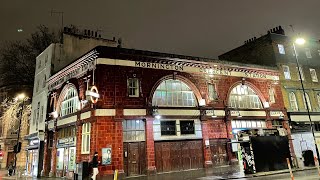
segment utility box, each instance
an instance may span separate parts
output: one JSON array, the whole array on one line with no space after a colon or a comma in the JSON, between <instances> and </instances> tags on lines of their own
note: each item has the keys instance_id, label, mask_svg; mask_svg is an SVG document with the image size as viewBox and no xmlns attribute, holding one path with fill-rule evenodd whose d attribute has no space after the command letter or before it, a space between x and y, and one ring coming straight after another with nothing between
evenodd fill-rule
<instances>
[{"instance_id":1,"label":"utility box","mask_svg":"<svg viewBox=\"0 0 320 180\"><path fill-rule=\"evenodd\" d=\"M87 162L80 162L78 165L77 171L78 175L78 180L90 180L89 175L89 163Z\"/></svg>"}]
</instances>

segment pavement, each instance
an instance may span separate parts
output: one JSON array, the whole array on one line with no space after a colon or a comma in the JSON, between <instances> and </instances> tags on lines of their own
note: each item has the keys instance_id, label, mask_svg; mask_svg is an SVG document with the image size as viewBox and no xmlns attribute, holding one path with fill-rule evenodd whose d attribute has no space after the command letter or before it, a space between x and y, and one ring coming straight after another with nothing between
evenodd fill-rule
<instances>
[{"instance_id":1,"label":"pavement","mask_svg":"<svg viewBox=\"0 0 320 180\"><path fill-rule=\"evenodd\" d=\"M127 177L122 179L131 180L216 180L229 179L250 180L269 180L267 179L282 180L291 180L289 170L274 171L258 173L250 175L246 175L241 171L239 165L233 165L231 166L226 166L211 168L193 170L174 172L166 173L162 173L154 175L148 176ZM307 169L301 170L300 169L294 171L295 180L312 180L316 179L320 180L320 176L318 175L318 171L315 167ZM0 170L0 180L4 179L14 179L29 180L36 179L38 178L26 177L20 177L14 176L8 177L7 170ZM60 180L64 178L46 178L44 177L40 179ZM96 178L99 180L110 179L105 177L100 177Z\"/></svg>"}]
</instances>

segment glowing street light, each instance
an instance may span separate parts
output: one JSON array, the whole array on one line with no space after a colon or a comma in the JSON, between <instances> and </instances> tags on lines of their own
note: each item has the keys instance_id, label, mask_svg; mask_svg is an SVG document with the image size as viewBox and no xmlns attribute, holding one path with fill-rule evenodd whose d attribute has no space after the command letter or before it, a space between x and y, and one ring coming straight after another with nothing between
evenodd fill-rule
<instances>
[{"instance_id":1,"label":"glowing street light","mask_svg":"<svg viewBox=\"0 0 320 180\"><path fill-rule=\"evenodd\" d=\"M301 45L305 44L305 39L301 38L297 38L295 41L295 43Z\"/></svg>"}]
</instances>

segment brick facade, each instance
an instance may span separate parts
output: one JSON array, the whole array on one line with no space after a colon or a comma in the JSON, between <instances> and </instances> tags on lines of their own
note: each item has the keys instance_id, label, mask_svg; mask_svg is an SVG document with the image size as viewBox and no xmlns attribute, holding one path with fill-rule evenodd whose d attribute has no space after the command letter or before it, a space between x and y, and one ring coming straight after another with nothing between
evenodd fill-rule
<instances>
[{"instance_id":1,"label":"brick facade","mask_svg":"<svg viewBox=\"0 0 320 180\"><path fill-rule=\"evenodd\" d=\"M97 64L95 71L89 71L80 77L74 79L70 79L68 83L73 83L77 89L80 100L84 100L87 88L83 78L91 74L91 81L94 73L94 83L99 90L100 97L97 103L93 105L89 103L77 112L77 127L76 162L87 161L91 161L94 152L97 151L101 161L101 149L107 147L112 147L112 161L111 165L104 165L99 167L100 175L112 174L116 169L121 172L125 172L124 161L123 133L122 120L129 120L142 119L145 123L146 169L148 173L153 173L157 172L156 166L157 162L154 135L154 123L155 119L152 113L152 100L153 94L160 83L167 79L176 79L181 81L188 85L194 93L198 103L201 99L205 99L206 105L202 107L158 107L163 109L176 110L178 114L170 114L163 117L169 119L201 119L201 137L200 139L203 145L203 166L208 167L212 165L212 153L210 149L206 144L206 140L219 139L226 139L229 141L233 138L231 122L234 118L229 112L240 109L231 108L228 104L229 95L233 87L242 83L247 85L253 89L260 98L262 103L269 101L269 87L271 86L275 88L277 102L270 104L270 109L266 108L260 110L267 112L270 110L284 110L281 88L279 84L274 84L273 80L260 78L251 78L238 76L216 75L212 76L207 74L195 72L185 72L152 68L146 68L126 66L118 66L101 64ZM81 155L82 124L86 122L91 122L90 154L86 155ZM224 111L226 115L220 115L216 118L212 118L207 115L185 115L179 114L179 112L191 110L198 111L201 113L212 108L219 111ZM127 78L139 78L139 97L128 97ZM208 83L215 83L218 96L217 100L209 100L208 91ZM125 115L125 109L144 109L147 114L141 115ZM126 59L127 58L135 60L145 60L145 57L141 58L137 55L122 55L126 57L117 57L116 53L112 58ZM95 114L97 109L105 109L114 110L114 114L100 116L102 115ZM277 75L277 72L269 69L254 69L262 74ZM231 151L231 147L228 143L228 152L229 160L234 159L235 155ZM54 173L56 152L54 149L51 157L53 157L52 170ZM86 112L90 112L91 116L86 119L80 119L81 115ZM51 91L59 94L66 83ZM258 117L252 116L247 116L242 119L255 119ZM271 120L269 117L265 116L264 119ZM187 140L179 138L175 141ZM220 63L219 66L229 66ZM270 123L267 123L267 127L271 127ZM246 69L250 70L250 67L243 67ZM64 118L59 117L58 121ZM240 110L247 111L245 108ZM88 84L92 85L92 81Z\"/></svg>"}]
</instances>

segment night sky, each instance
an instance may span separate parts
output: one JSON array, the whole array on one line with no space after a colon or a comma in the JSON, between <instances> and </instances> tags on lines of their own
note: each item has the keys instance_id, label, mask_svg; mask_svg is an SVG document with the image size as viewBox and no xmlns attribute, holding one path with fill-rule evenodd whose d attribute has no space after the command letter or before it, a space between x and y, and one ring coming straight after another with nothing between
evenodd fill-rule
<instances>
[{"instance_id":1,"label":"night sky","mask_svg":"<svg viewBox=\"0 0 320 180\"><path fill-rule=\"evenodd\" d=\"M24 38L34 31L37 25L42 24L55 29L61 27L61 17L57 14L51 15L51 10L64 12L64 25L74 24L82 29L100 30L104 38L121 37L123 41L123 47L146 50L204 57L217 58L217 56L242 44L245 40L265 34L268 29L282 25L288 35L293 35L289 25L293 25L295 33L300 33L305 36L320 39L320 0L203 0L199 1L193 0L160 0L156 1L148 0L143 1L137 0L118 1L100 0L56 0L52 1L40 0L1 0L0 11L0 44L7 40L15 40ZM20 27L24 32L17 32Z\"/></svg>"}]
</instances>

